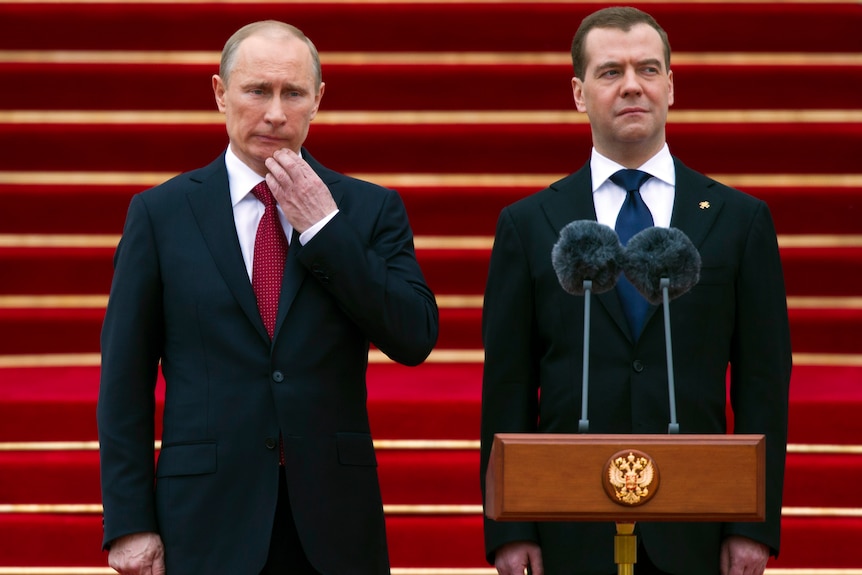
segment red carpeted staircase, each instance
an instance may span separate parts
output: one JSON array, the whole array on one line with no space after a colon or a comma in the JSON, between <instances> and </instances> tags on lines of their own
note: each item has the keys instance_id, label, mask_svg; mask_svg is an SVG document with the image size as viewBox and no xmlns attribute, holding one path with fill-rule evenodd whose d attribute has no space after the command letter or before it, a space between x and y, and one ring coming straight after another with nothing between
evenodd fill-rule
<instances>
[{"instance_id":1,"label":"red carpeted staircase","mask_svg":"<svg viewBox=\"0 0 862 575\"><path fill-rule=\"evenodd\" d=\"M210 83L225 38L249 21L274 17L301 27L320 48L327 91L306 145L327 166L399 189L405 200L417 238L417 254L441 307L440 345L418 369L394 365L372 351L368 400L377 446L394 574L475 575L494 572L484 563L478 469L478 442L481 365L480 308L494 226L501 207L580 167L590 152L589 126L572 106L568 46L581 17L603 5L574 1L428 1L340 0L331 2L147 1L39 2L0 0L0 574L104 574L95 420L100 326L111 278L111 260L131 194L212 160L227 144L222 117L216 113ZM635 3L655 15L671 35L676 97L668 129L670 149L689 165L768 201L776 220L787 282L794 355L782 554L768 568L770 575L862 574L862 559L854 552L862 530L862 493L854 484L862 469L862 166L862 6L856 1L694 1Z\"/></svg>"}]
</instances>

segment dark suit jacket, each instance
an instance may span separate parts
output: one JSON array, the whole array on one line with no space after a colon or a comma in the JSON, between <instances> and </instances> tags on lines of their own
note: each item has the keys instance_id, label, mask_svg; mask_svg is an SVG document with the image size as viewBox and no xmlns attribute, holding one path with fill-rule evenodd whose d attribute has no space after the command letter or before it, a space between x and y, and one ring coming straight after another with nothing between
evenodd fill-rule
<instances>
[{"instance_id":1,"label":"dark suit jacket","mask_svg":"<svg viewBox=\"0 0 862 575\"><path fill-rule=\"evenodd\" d=\"M305 247L295 237L288 254L274 338L271 343L261 320L237 239L223 155L206 167L181 175L133 198L115 260L115 273L102 334L102 367L98 414L104 512L104 545L125 533L159 531L165 543L168 574L258 574L266 561L278 489L278 436L283 433L288 487L296 525L310 562L322 573L389 573L382 505L367 411L365 373L370 342L395 361L411 365L422 363L437 341L438 309L415 258L412 234L403 204L395 192L324 169L304 150L304 157L330 189L340 211ZM162 445L157 468L153 466L154 388L160 361L166 384Z\"/></svg>"},{"instance_id":2,"label":"dark suit jacket","mask_svg":"<svg viewBox=\"0 0 862 575\"><path fill-rule=\"evenodd\" d=\"M785 293L775 230L765 203L700 175L675 160L677 179L671 225L685 232L702 255L700 283L670 304L678 422L682 433L726 433L727 366L736 433L766 433L767 459L767 519L765 523L639 524L640 538L653 562L662 570L682 575L717 574L721 537L732 534L748 535L778 551L791 357ZM562 227L574 220L595 220L589 164L579 171L504 209L499 218L485 297L483 333L486 354L483 386L481 475L483 483L493 434L504 432L576 433L580 415L584 300L562 291L549 255ZM669 410L663 316L653 307L637 344L633 342L615 289L592 298L589 417L590 433L667 433ZM613 572L613 524L543 523L508 523L486 520L485 537L489 561L498 546L517 539L540 542L548 575L574 572Z\"/></svg>"}]
</instances>

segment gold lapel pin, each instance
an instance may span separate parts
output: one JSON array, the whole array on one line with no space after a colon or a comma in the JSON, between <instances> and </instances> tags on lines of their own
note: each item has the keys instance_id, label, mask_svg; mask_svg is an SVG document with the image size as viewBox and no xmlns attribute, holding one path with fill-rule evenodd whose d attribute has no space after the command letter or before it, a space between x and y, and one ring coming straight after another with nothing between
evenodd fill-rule
<instances>
[{"instance_id":1,"label":"gold lapel pin","mask_svg":"<svg viewBox=\"0 0 862 575\"><path fill-rule=\"evenodd\" d=\"M707 201L701 201L699 204L700 209L705 210L705 209L709 209L711 207L709 202Z\"/></svg>"}]
</instances>

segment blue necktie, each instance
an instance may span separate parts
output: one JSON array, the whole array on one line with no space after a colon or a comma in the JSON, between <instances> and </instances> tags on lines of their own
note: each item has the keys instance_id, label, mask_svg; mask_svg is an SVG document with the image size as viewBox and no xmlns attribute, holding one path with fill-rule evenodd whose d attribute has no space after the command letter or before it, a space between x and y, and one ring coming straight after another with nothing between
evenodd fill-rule
<instances>
[{"instance_id":1,"label":"blue necktie","mask_svg":"<svg viewBox=\"0 0 862 575\"><path fill-rule=\"evenodd\" d=\"M654 225L652 215L642 198L639 191L642 184L653 176L643 171L631 169L624 169L615 173L610 177L611 181L626 190L627 197L617 217L615 229L624 247L632 237L643 229ZM649 304L644 298L625 277L621 276L617 284L617 289L634 341L638 339L644 323Z\"/></svg>"}]
</instances>

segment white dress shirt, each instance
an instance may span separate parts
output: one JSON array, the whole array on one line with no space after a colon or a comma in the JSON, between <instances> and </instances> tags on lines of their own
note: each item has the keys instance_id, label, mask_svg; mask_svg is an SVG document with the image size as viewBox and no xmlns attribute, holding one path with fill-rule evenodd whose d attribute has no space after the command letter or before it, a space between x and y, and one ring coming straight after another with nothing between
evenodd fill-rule
<instances>
[{"instance_id":1,"label":"white dress shirt","mask_svg":"<svg viewBox=\"0 0 862 575\"><path fill-rule=\"evenodd\" d=\"M638 168L652 175L640 188L642 198L652 214L655 226L668 228L670 224L675 194L675 167L667 143L658 153ZM610 176L625 167L598 153L593 147L590 163L594 203L598 222L614 229L618 214L626 198L627 192L621 187L609 180Z\"/></svg>"},{"instance_id":2,"label":"white dress shirt","mask_svg":"<svg viewBox=\"0 0 862 575\"><path fill-rule=\"evenodd\" d=\"M237 234L248 275L250 280L252 276L254 247L258 224L264 213L265 207L253 194L252 189L264 179L241 161L228 146L225 156L225 162L228 175L230 194ZM313 238L320 229L333 218L338 211L337 209L331 213L299 236L300 245L304 245ZM279 218L289 244L292 239L293 228L287 219L280 206L276 203Z\"/></svg>"}]
</instances>

